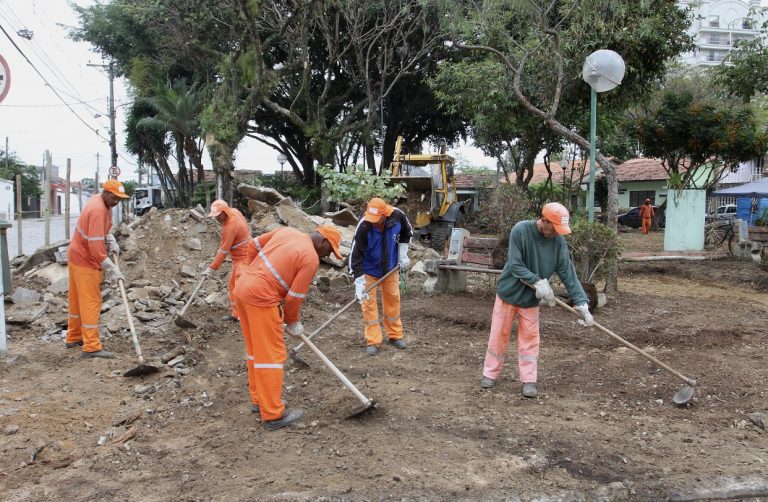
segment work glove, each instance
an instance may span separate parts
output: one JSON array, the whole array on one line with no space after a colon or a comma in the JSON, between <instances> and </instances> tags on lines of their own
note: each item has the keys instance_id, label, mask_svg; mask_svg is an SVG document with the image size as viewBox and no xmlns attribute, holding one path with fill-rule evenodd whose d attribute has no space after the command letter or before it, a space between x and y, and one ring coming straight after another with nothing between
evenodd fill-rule
<instances>
[{"instance_id":1,"label":"work glove","mask_svg":"<svg viewBox=\"0 0 768 502\"><path fill-rule=\"evenodd\" d=\"M106 237L106 245L107 251L109 255L116 254L114 255L119 255L121 250L113 234L108 233Z\"/></svg>"},{"instance_id":2,"label":"work glove","mask_svg":"<svg viewBox=\"0 0 768 502\"><path fill-rule=\"evenodd\" d=\"M402 270L406 270L410 264L410 260L408 256L408 249L409 245L406 243L398 243L398 264Z\"/></svg>"},{"instance_id":3,"label":"work glove","mask_svg":"<svg viewBox=\"0 0 768 502\"><path fill-rule=\"evenodd\" d=\"M355 284L355 296L359 303L361 303L368 299L368 295L365 291L366 282L364 275L356 278L354 282Z\"/></svg>"},{"instance_id":4,"label":"work glove","mask_svg":"<svg viewBox=\"0 0 768 502\"><path fill-rule=\"evenodd\" d=\"M547 279L541 279L534 284L536 291L536 297L540 300L540 304L551 306L555 306L555 300L554 293Z\"/></svg>"},{"instance_id":5,"label":"work glove","mask_svg":"<svg viewBox=\"0 0 768 502\"><path fill-rule=\"evenodd\" d=\"M209 267L202 273L202 275L203 277L208 278L212 277L215 271Z\"/></svg>"},{"instance_id":6,"label":"work glove","mask_svg":"<svg viewBox=\"0 0 768 502\"><path fill-rule=\"evenodd\" d=\"M303 326L301 322L287 324L286 328L286 332L291 335L296 337L300 337L304 332Z\"/></svg>"},{"instance_id":7,"label":"work glove","mask_svg":"<svg viewBox=\"0 0 768 502\"><path fill-rule=\"evenodd\" d=\"M582 320L577 321L583 326L589 327L594 325L594 321L593 317L589 311L587 304L575 305L574 308L582 318Z\"/></svg>"},{"instance_id":8,"label":"work glove","mask_svg":"<svg viewBox=\"0 0 768 502\"><path fill-rule=\"evenodd\" d=\"M120 279L125 280L124 277L117 267L109 258L105 258L101 263L102 268L105 273L105 278L108 282L116 284Z\"/></svg>"}]
</instances>

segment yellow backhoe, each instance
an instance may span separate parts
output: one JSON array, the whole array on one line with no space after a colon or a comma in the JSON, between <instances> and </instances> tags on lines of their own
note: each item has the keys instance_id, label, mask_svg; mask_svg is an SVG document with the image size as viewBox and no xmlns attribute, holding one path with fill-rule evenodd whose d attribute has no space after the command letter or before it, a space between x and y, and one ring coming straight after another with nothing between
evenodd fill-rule
<instances>
[{"instance_id":1,"label":"yellow backhoe","mask_svg":"<svg viewBox=\"0 0 768 502\"><path fill-rule=\"evenodd\" d=\"M391 182L402 183L406 186L406 192L395 205L406 213L415 231L414 238L429 239L432 248L441 252L445 251L449 242L453 227L462 227L465 211L464 204L458 201L455 184L454 165L455 159L446 153L446 145L442 145L439 154L401 153L403 138L399 136L396 143L393 160L390 166Z\"/></svg>"}]
</instances>

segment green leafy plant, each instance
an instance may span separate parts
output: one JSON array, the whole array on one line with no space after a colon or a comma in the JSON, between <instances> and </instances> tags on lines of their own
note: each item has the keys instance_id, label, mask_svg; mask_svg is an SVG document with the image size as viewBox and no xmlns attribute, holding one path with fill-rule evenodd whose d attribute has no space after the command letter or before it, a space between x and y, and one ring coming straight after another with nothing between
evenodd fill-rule
<instances>
[{"instance_id":1,"label":"green leafy plant","mask_svg":"<svg viewBox=\"0 0 768 502\"><path fill-rule=\"evenodd\" d=\"M517 222L532 218L535 213L535 204L525 191L516 185L502 184L496 189L481 193L480 202L480 208L475 216L475 224L485 232L499 236L503 244L507 243L511 229Z\"/></svg>"},{"instance_id":2,"label":"green leafy plant","mask_svg":"<svg viewBox=\"0 0 768 502\"><path fill-rule=\"evenodd\" d=\"M618 262L623 246L617 232L600 223L589 223L585 218L571 219L570 225L572 232L566 237L579 281L589 283L607 279Z\"/></svg>"},{"instance_id":3,"label":"green leafy plant","mask_svg":"<svg viewBox=\"0 0 768 502\"><path fill-rule=\"evenodd\" d=\"M401 183L392 183L388 174L376 175L367 170L361 164L353 167L349 167L347 172L339 172L328 166L319 166L316 171L323 177L323 184L328 194L328 201L333 202L344 202L356 209L361 209L371 198L378 197L391 203L405 193L405 185Z\"/></svg>"}]
</instances>

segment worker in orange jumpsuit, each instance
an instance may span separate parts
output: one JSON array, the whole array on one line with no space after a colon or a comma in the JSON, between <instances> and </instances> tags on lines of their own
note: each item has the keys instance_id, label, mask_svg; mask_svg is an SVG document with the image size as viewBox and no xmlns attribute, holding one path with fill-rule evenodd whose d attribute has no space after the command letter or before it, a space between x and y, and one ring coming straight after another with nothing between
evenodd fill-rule
<instances>
[{"instance_id":1,"label":"worker in orange jumpsuit","mask_svg":"<svg viewBox=\"0 0 768 502\"><path fill-rule=\"evenodd\" d=\"M303 335L303 327L300 321L300 308L319 266L319 259L327 256L332 252L340 259L341 234L335 227L320 225L315 232L308 234L289 227L280 228L250 240L247 246L249 261L242 269L235 287L234 293L246 346L247 359L253 363L248 374L252 411L259 414L267 429L274 430L290 425L304 415L301 409L287 410L282 400L283 364L286 358L285 344L283 338L283 322L287 324L286 331L293 336Z\"/></svg>"},{"instance_id":2,"label":"worker in orange jumpsuit","mask_svg":"<svg viewBox=\"0 0 768 502\"><path fill-rule=\"evenodd\" d=\"M382 338L381 320L378 315L377 296L377 288L372 289L370 297L365 291L379 279L399 265L403 271L409 266L408 248L413 232L405 213L399 209L387 204L383 199L373 198L368 203L365 213L358 223L349 259L349 270L355 279L356 297L361 304L365 324L364 333L366 340L366 353L372 356L378 353ZM388 337L388 343L399 349L404 349L408 346L403 338L403 329L400 317L400 295L398 275L393 273L380 284L382 295L383 325Z\"/></svg>"},{"instance_id":3,"label":"worker in orange jumpsuit","mask_svg":"<svg viewBox=\"0 0 768 502\"><path fill-rule=\"evenodd\" d=\"M219 268L227 256L231 256L232 264L228 284L229 296L231 307L231 314L225 317L224 320L238 321L239 317L233 293L238 275L241 267L247 264L247 245L251 237L250 228L245 218L239 210L232 208L223 200L217 200L212 203L209 215L223 225L220 245L212 264L204 271L204 276L211 277Z\"/></svg>"},{"instance_id":4,"label":"worker in orange jumpsuit","mask_svg":"<svg viewBox=\"0 0 768 502\"><path fill-rule=\"evenodd\" d=\"M82 357L114 358L114 354L103 349L99 334L99 323L102 304L101 285L105 272L109 274L107 279L116 282L123 277L113 262L109 258L108 254L119 254L120 249L113 235L109 232L111 227L111 208L117 205L120 200L127 199L123 184L111 178L104 183L102 193L91 197L78 218L68 250L69 289L68 294L68 325L65 346L71 348L82 346Z\"/></svg>"},{"instance_id":5,"label":"worker in orange jumpsuit","mask_svg":"<svg viewBox=\"0 0 768 502\"><path fill-rule=\"evenodd\" d=\"M645 204L640 207L639 211L642 223L642 234L648 234L651 227L651 223L652 219L655 215L655 213L652 205L650 199L646 198L645 200Z\"/></svg>"}]
</instances>

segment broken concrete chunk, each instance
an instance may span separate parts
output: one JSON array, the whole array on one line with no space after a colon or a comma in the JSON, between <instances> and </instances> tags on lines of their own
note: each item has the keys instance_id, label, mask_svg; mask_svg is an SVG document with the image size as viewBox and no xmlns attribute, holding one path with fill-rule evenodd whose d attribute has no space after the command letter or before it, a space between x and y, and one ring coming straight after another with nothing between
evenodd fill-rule
<instances>
[{"instance_id":1,"label":"broken concrete chunk","mask_svg":"<svg viewBox=\"0 0 768 502\"><path fill-rule=\"evenodd\" d=\"M320 291L325 293L334 290L345 287L350 284L351 281L349 277L334 270L330 270L328 273L317 277L317 286Z\"/></svg>"},{"instance_id":2,"label":"broken concrete chunk","mask_svg":"<svg viewBox=\"0 0 768 502\"><path fill-rule=\"evenodd\" d=\"M161 360L163 363L167 363L177 357L181 355L185 354L185 349L183 346L179 346L174 349L169 351L162 355Z\"/></svg>"},{"instance_id":3,"label":"broken concrete chunk","mask_svg":"<svg viewBox=\"0 0 768 502\"><path fill-rule=\"evenodd\" d=\"M134 393L137 394L144 394L155 390L155 389L154 385L150 384L138 384L134 386Z\"/></svg>"},{"instance_id":4,"label":"broken concrete chunk","mask_svg":"<svg viewBox=\"0 0 768 502\"><path fill-rule=\"evenodd\" d=\"M4 430L4 434L7 435L11 435L17 433L20 429L21 428L17 425L13 424L14 425L8 425Z\"/></svg>"},{"instance_id":5,"label":"broken concrete chunk","mask_svg":"<svg viewBox=\"0 0 768 502\"><path fill-rule=\"evenodd\" d=\"M198 251L202 250L202 246L201 242L199 238L193 238L189 238L184 241L183 247L189 250Z\"/></svg>"},{"instance_id":6,"label":"broken concrete chunk","mask_svg":"<svg viewBox=\"0 0 768 502\"><path fill-rule=\"evenodd\" d=\"M130 301L143 300L147 300L149 297L149 291L144 288L133 288L128 291L127 296L128 300Z\"/></svg>"},{"instance_id":7,"label":"broken concrete chunk","mask_svg":"<svg viewBox=\"0 0 768 502\"><path fill-rule=\"evenodd\" d=\"M180 364L186 359L186 355L180 355L165 363L169 366L174 367Z\"/></svg>"},{"instance_id":8,"label":"broken concrete chunk","mask_svg":"<svg viewBox=\"0 0 768 502\"><path fill-rule=\"evenodd\" d=\"M765 430L766 426L766 422L765 415L759 412L753 412L748 415L749 419L751 420L753 424L761 429Z\"/></svg>"},{"instance_id":9,"label":"broken concrete chunk","mask_svg":"<svg viewBox=\"0 0 768 502\"><path fill-rule=\"evenodd\" d=\"M202 222L200 221L204 221L205 217L205 215L193 208L189 210L189 212L190 216L196 220Z\"/></svg>"},{"instance_id":10,"label":"broken concrete chunk","mask_svg":"<svg viewBox=\"0 0 768 502\"><path fill-rule=\"evenodd\" d=\"M134 314L134 317L138 320L142 322L150 322L157 319L158 315L156 313L144 312L138 312Z\"/></svg>"},{"instance_id":11,"label":"broken concrete chunk","mask_svg":"<svg viewBox=\"0 0 768 502\"><path fill-rule=\"evenodd\" d=\"M317 226L302 210L296 207L287 205L279 205L276 209L277 214L284 224L307 233L310 233L316 230Z\"/></svg>"},{"instance_id":12,"label":"broken concrete chunk","mask_svg":"<svg viewBox=\"0 0 768 502\"><path fill-rule=\"evenodd\" d=\"M325 213L324 217L330 218L335 225L342 226L353 226L357 225L358 217L349 209L345 209L332 213Z\"/></svg>"},{"instance_id":13,"label":"broken concrete chunk","mask_svg":"<svg viewBox=\"0 0 768 502\"><path fill-rule=\"evenodd\" d=\"M42 303L44 304L36 304L14 305L7 309L5 313L6 317L6 322L9 324L27 324L33 322L42 316L48 310L48 304Z\"/></svg>"},{"instance_id":14,"label":"broken concrete chunk","mask_svg":"<svg viewBox=\"0 0 768 502\"><path fill-rule=\"evenodd\" d=\"M279 201L276 205L292 207L296 207L296 205L294 201L289 197L285 197Z\"/></svg>"},{"instance_id":15,"label":"broken concrete chunk","mask_svg":"<svg viewBox=\"0 0 768 502\"><path fill-rule=\"evenodd\" d=\"M55 295L62 294L68 292L69 286L68 277L62 277L55 282L50 285L47 289L47 291Z\"/></svg>"},{"instance_id":16,"label":"broken concrete chunk","mask_svg":"<svg viewBox=\"0 0 768 502\"><path fill-rule=\"evenodd\" d=\"M409 270L408 273L412 275L415 274L419 274L425 276L427 276L427 272L425 270L423 261L419 261L413 265Z\"/></svg>"},{"instance_id":17,"label":"broken concrete chunk","mask_svg":"<svg viewBox=\"0 0 768 502\"><path fill-rule=\"evenodd\" d=\"M245 184L241 184L237 186L237 190L242 194L249 199L257 200L265 203L269 205L273 205L284 199L285 197L277 191L271 188L265 187L258 187Z\"/></svg>"},{"instance_id":18,"label":"broken concrete chunk","mask_svg":"<svg viewBox=\"0 0 768 502\"><path fill-rule=\"evenodd\" d=\"M181 272L180 272L183 277L192 278L196 277L196 270L194 266L190 264L184 264L181 269Z\"/></svg>"},{"instance_id":19,"label":"broken concrete chunk","mask_svg":"<svg viewBox=\"0 0 768 502\"><path fill-rule=\"evenodd\" d=\"M33 290L28 289L21 287L17 287L14 291L10 298L14 304L23 304L36 303L40 301L41 295L37 292Z\"/></svg>"},{"instance_id":20,"label":"broken concrete chunk","mask_svg":"<svg viewBox=\"0 0 768 502\"><path fill-rule=\"evenodd\" d=\"M228 294L225 292L214 292L206 297L205 301L208 305L222 307L228 307L229 303Z\"/></svg>"},{"instance_id":21,"label":"broken concrete chunk","mask_svg":"<svg viewBox=\"0 0 768 502\"><path fill-rule=\"evenodd\" d=\"M248 201L248 208L254 213L258 213L270 207L269 205L265 203L258 200L252 199Z\"/></svg>"}]
</instances>

